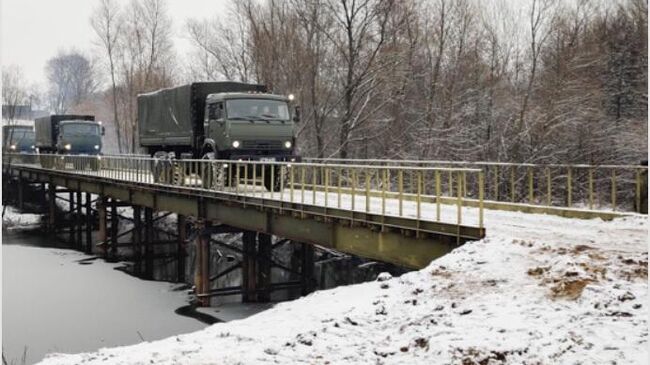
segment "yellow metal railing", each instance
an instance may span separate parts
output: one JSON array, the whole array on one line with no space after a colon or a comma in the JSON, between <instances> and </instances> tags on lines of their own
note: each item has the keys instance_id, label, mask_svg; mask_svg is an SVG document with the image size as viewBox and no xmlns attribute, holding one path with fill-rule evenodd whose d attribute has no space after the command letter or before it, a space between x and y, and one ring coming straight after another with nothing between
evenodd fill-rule
<instances>
[{"instance_id":1,"label":"yellow metal railing","mask_svg":"<svg viewBox=\"0 0 650 365\"><path fill-rule=\"evenodd\" d=\"M223 193L240 199L243 204L264 204L268 201L281 201L297 205L279 205L285 209L294 209L304 217L305 213L299 206L311 205L324 208L326 212L337 210L337 214L348 214L352 219L359 213L406 218L420 221L439 222L483 228L485 178L482 169L461 167L403 166L381 166L360 164L275 162L220 160L161 159L138 156L95 156L45 155L14 155L14 163L21 163L36 167L123 181L139 184L156 184Z\"/></svg>"},{"instance_id":2,"label":"yellow metal railing","mask_svg":"<svg viewBox=\"0 0 650 365\"><path fill-rule=\"evenodd\" d=\"M641 212L643 204L642 200L646 198L648 167L639 165L599 165L577 164L544 164L485 162L427 161L422 160L340 159L325 159L305 158L306 161L318 163L340 163L363 164L379 166L465 167L482 169L485 181L485 200L496 202L522 204L544 207L555 207L597 211ZM455 188L451 180L442 187L450 192ZM463 185L463 194L467 194L467 188Z\"/></svg>"}]
</instances>

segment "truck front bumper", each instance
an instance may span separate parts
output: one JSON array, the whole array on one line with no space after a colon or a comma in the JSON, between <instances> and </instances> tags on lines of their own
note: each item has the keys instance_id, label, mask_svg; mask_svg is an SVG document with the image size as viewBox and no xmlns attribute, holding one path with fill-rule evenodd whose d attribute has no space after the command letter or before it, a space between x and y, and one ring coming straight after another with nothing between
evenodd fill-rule
<instances>
[{"instance_id":1,"label":"truck front bumper","mask_svg":"<svg viewBox=\"0 0 650 365\"><path fill-rule=\"evenodd\" d=\"M273 162L301 162L301 157L296 155L276 154L263 155L251 154L240 154L232 153L229 158L231 160L254 161Z\"/></svg>"}]
</instances>

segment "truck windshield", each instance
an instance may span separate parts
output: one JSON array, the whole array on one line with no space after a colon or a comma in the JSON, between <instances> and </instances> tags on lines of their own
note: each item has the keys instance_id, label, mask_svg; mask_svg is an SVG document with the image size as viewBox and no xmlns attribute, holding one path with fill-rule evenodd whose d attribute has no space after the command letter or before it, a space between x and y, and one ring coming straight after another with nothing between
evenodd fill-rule
<instances>
[{"instance_id":1,"label":"truck windshield","mask_svg":"<svg viewBox=\"0 0 650 365\"><path fill-rule=\"evenodd\" d=\"M91 124L71 123L73 124L65 124L63 127L63 134L68 135L95 135L99 134L99 126Z\"/></svg>"},{"instance_id":2,"label":"truck windshield","mask_svg":"<svg viewBox=\"0 0 650 365\"><path fill-rule=\"evenodd\" d=\"M27 143L32 143L34 140L34 132L31 130L26 130L14 129L12 136L11 134L12 143L17 143L15 142L23 141ZM8 132L11 133L11 131Z\"/></svg>"},{"instance_id":3,"label":"truck windshield","mask_svg":"<svg viewBox=\"0 0 650 365\"><path fill-rule=\"evenodd\" d=\"M265 120L269 119L274 120L289 120L289 114L287 102L282 101L263 99L234 99L226 101L227 119L237 119L239 118L253 120Z\"/></svg>"}]
</instances>

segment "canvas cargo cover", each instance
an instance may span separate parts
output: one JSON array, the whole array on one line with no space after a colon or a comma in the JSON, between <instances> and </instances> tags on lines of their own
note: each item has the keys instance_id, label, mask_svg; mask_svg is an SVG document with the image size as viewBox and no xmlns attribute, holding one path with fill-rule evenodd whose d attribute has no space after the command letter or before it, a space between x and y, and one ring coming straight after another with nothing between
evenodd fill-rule
<instances>
[{"instance_id":1,"label":"canvas cargo cover","mask_svg":"<svg viewBox=\"0 0 650 365\"><path fill-rule=\"evenodd\" d=\"M36 117L34 125L35 131L35 146L48 148L55 147L57 140L58 128L60 121L78 120L93 121L96 119L91 115L53 115L45 117L37 118Z\"/></svg>"},{"instance_id":2,"label":"canvas cargo cover","mask_svg":"<svg viewBox=\"0 0 650 365\"><path fill-rule=\"evenodd\" d=\"M139 140L141 146L153 146L157 145L166 146L180 145L196 147L203 134L203 123L206 97L210 94L229 92L244 92L248 91L267 92L264 85L233 82L198 82L138 95L138 118Z\"/></svg>"}]
</instances>

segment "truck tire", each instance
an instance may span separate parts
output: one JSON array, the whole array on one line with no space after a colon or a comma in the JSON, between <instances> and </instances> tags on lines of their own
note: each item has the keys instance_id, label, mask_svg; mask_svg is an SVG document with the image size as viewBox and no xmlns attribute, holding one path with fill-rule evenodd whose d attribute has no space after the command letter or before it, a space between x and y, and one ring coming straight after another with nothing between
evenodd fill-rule
<instances>
[{"instance_id":1,"label":"truck tire","mask_svg":"<svg viewBox=\"0 0 650 365\"><path fill-rule=\"evenodd\" d=\"M164 152L157 152L152 155L153 159L151 166L151 171L153 178L154 183L169 183L173 179L174 175L171 170L172 170L172 163L170 158L168 154Z\"/></svg>"},{"instance_id":2,"label":"truck tire","mask_svg":"<svg viewBox=\"0 0 650 365\"><path fill-rule=\"evenodd\" d=\"M265 171L264 172L264 185L267 191L271 191L278 192L288 185L288 171L284 166L280 165L276 165L273 169L269 166L264 167ZM272 175L274 180L272 183Z\"/></svg>"},{"instance_id":3,"label":"truck tire","mask_svg":"<svg viewBox=\"0 0 650 365\"><path fill-rule=\"evenodd\" d=\"M90 162L90 170L95 171L99 171L100 166L100 162L99 158L92 158Z\"/></svg>"}]
</instances>

